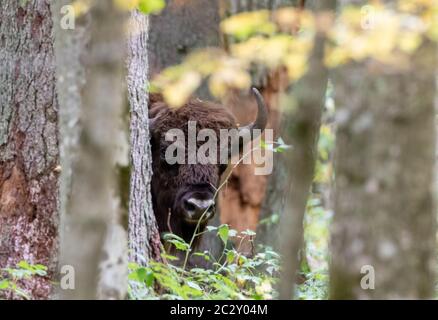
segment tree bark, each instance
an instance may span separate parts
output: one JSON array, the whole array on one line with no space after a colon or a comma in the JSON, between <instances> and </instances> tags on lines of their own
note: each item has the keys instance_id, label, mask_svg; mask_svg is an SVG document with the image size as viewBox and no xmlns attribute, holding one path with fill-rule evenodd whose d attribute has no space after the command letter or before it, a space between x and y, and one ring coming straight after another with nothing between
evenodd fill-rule
<instances>
[{"instance_id":1,"label":"tree bark","mask_svg":"<svg viewBox=\"0 0 438 320\"><path fill-rule=\"evenodd\" d=\"M129 260L145 266L150 259L160 260L161 244L156 221L153 210L150 187L152 171L148 113L148 99L146 90L148 82L148 17L137 12L133 12L131 16L130 35L128 46L128 92L131 109L131 177L129 219Z\"/></svg>"},{"instance_id":2,"label":"tree bark","mask_svg":"<svg viewBox=\"0 0 438 320\"><path fill-rule=\"evenodd\" d=\"M28 1L24 4L14 0L5 0L1 2L0 21L0 63L1 67L0 78L0 268L14 267L21 259L33 264L42 264L48 267L48 277L37 277L23 281L22 286L33 299L47 299L53 290L51 282L56 271L58 242L58 131L58 106L55 90L54 54L52 32L52 22L49 1L43 0Z\"/></svg>"},{"instance_id":3,"label":"tree bark","mask_svg":"<svg viewBox=\"0 0 438 320\"><path fill-rule=\"evenodd\" d=\"M373 72L372 63L345 66L335 74L336 100L339 121L336 148L336 181L335 214L332 227L332 256L330 268L330 294L332 299L389 299L400 298L405 299L432 298L434 290L436 231L436 217L432 186L433 182L435 147L435 116L434 105L436 54L432 45L427 44L412 59L413 65L410 71L392 70L388 67L381 67ZM375 277L375 290L360 285L364 274L363 266L372 266Z\"/></svg>"},{"instance_id":4,"label":"tree bark","mask_svg":"<svg viewBox=\"0 0 438 320\"><path fill-rule=\"evenodd\" d=\"M75 289L61 288L61 297L65 299L122 299L126 296L127 274L127 247L125 231L120 225L122 210L120 192L116 179L117 168L128 165L127 146L124 135L122 116L124 112L124 79L125 39L124 32L125 14L119 10L109 1L100 0L93 3L88 14L77 19L77 30L65 30L57 25L57 37L58 91L61 103L62 145L63 149L62 162L66 167L62 174L63 224L61 248L61 265L72 265L75 271ZM55 21L59 22L59 10L54 12Z\"/></svg>"},{"instance_id":5,"label":"tree bark","mask_svg":"<svg viewBox=\"0 0 438 320\"><path fill-rule=\"evenodd\" d=\"M215 47L219 46L219 0L167 0L165 9L158 15L152 15L150 18L149 45L149 53L150 75L152 76L162 71L162 69L181 62L187 54L198 48L203 48L211 46ZM207 86L202 86L197 92L198 96L203 99L207 99L211 98Z\"/></svg>"},{"instance_id":6,"label":"tree bark","mask_svg":"<svg viewBox=\"0 0 438 320\"><path fill-rule=\"evenodd\" d=\"M274 213L269 206L263 205L267 194L266 202L272 204L272 208L282 208L279 197L285 198L285 189L278 184L272 184L273 180L285 176L278 173L279 166L277 156L274 155L274 170L271 176L265 175L254 175L256 164L240 164L234 169L227 185L220 194L221 221L230 225L238 231L251 230L257 229L261 211L264 218ZM255 67L252 71L253 77L253 85L259 88L267 103L269 114L268 129L274 130L274 140L278 138L281 117L280 104L280 96L287 88L289 80L284 70L277 70L268 74L265 68L259 68ZM286 6L297 6L299 1L291 0L264 0L248 1L244 0L238 1L222 1L221 14L223 18L243 12L266 9L273 10ZM225 104L237 118L238 122L242 124L250 123L254 118L257 108L254 100L247 95L236 93L231 93ZM240 251L246 254L253 254L253 245L248 238L241 243L238 239ZM267 244L264 240L271 236L266 237L265 228L261 227L257 233L257 242ZM226 50L233 40L226 37L222 42ZM257 145L259 141L255 141L253 145ZM273 174L277 178L271 178ZM259 231L262 235L259 238Z\"/></svg>"},{"instance_id":7,"label":"tree bark","mask_svg":"<svg viewBox=\"0 0 438 320\"><path fill-rule=\"evenodd\" d=\"M149 38L148 42L149 48L148 52L151 78L165 68L180 63L187 54L198 48L203 48L211 46L216 47L220 46L219 24L220 20L218 0L167 0L166 8L158 15L150 17L150 23ZM201 240L197 245L196 251L201 251L208 250L215 257L219 258L223 250L222 242L215 234L210 232L203 235ZM196 95L203 99L212 99L206 84L197 90ZM196 266L196 261L205 262L202 257L191 256L189 265L192 263ZM220 224L219 213L208 223L216 226Z\"/></svg>"},{"instance_id":8,"label":"tree bark","mask_svg":"<svg viewBox=\"0 0 438 320\"><path fill-rule=\"evenodd\" d=\"M288 299L293 298L296 275L299 268L299 251L303 245L303 222L310 190L312 184L317 154L317 145L322 111L324 104L328 78L328 71L323 62L325 42L325 35L318 30L314 42L314 48L309 60L308 72L302 79L288 89L282 110L284 110L284 121L282 125L285 142L292 144L292 149L284 152L284 159L281 163L286 166L287 180L287 198L284 209L280 209L279 246L282 259L282 270L279 287L279 299ZM336 0L324 1L320 0L309 3L311 9L317 14L324 11L334 11ZM290 104L296 101L297 107L291 109ZM279 174L283 169L277 169Z\"/></svg>"}]
</instances>

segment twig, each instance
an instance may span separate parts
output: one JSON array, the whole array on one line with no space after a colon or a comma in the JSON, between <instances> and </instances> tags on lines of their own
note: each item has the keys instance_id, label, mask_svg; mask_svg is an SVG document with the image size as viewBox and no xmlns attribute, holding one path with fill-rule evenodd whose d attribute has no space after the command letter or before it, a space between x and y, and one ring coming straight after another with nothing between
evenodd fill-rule
<instances>
[{"instance_id":1,"label":"twig","mask_svg":"<svg viewBox=\"0 0 438 320\"><path fill-rule=\"evenodd\" d=\"M169 230L169 232L173 234L173 233L170 222L171 214L171 210L172 209L168 208L168 213L167 222L167 226Z\"/></svg>"},{"instance_id":2,"label":"twig","mask_svg":"<svg viewBox=\"0 0 438 320\"><path fill-rule=\"evenodd\" d=\"M221 184L216 190L213 198L215 201L219 193L222 188L228 181L231 175L233 170L249 155L254 151L260 148L258 147L257 147L250 150L240 158L237 162L232 168ZM183 269L185 269L187 264L188 259L195 237L196 239L198 229L199 229L200 224L206 214L210 208L209 206L203 213L198 221L193 234L191 240L189 244L189 249L187 250L183 266Z\"/></svg>"}]
</instances>

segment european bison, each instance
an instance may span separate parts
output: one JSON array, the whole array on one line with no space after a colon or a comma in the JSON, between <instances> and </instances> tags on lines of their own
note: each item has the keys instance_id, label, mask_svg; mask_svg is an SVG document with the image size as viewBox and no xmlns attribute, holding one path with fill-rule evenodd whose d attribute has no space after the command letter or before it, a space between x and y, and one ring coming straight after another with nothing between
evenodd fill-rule
<instances>
[{"instance_id":1,"label":"european bison","mask_svg":"<svg viewBox=\"0 0 438 320\"><path fill-rule=\"evenodd\" d=\"M160 234L170 231L183 238L186 242L190 241L195 230L197 223L200 222L200 232L204 229L207 223L215 214L215 194L220 182L221 176L227 168L227 163L221 164L217 161L189 164L171 164L165 159L166 150L174 141L165 141L166 132L172 129L180 129L187 138L189 121L196 121L196 132L202 129L212 129L218 138L220 129L238 129L240 138L238 142L242 148L243 137L253 139L265 128L267 121L267 110L262 97L258 90L253 88L253 92L257 101L258 109L256 120L247 126L238 128L235 117L223 106L215 103L203 101L196 99L191 100L179 108L170 108L163 100L160 94L151 94L149 111L150 123L153 174L151 187L154 210ZM196 149L205 142L196 141ZM180 148L187 150L188 146L186 144ZM221 146L218 140L218 151ZM229 150L235 150L230 145ZM230 151L228 158L232 156Z\"/></svg>"}]
</instances>

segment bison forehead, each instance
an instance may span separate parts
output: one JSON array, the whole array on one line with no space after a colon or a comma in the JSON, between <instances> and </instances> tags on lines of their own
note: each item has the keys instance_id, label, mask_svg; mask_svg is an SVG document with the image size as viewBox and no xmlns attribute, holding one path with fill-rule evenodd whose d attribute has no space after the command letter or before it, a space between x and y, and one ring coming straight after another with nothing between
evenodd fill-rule
<instances>
[{"instance_id":1,"label":"bison forehead","mask_svg":"<svg viewBox=\"0 0 438 320\"><path fill-rule=\"evenodd\" d=\"M209 164L204 165L198 164L191 164L187 165L182 165L179 172L179 177L178 181L179 181L181 185L198 185L203 184L212 186L216 186L219 180L218 166Z\"/></svg>"},{"instance_id":2,"label":"bison forehead","mask_svg":"<svg viewBox=\"0 0 438 320\"><path fill-rule=\"evenodd\" d=\"M151 106L151 114L155 115L159 112L159 116L156 122L155 127L157 131L163 134L171 129L182 129L186 134L188 121L195 121L197 129L211 129L219 132L220 129L227 129L236 128L236 118L224 107L214 103L197 100L193 100L181 107L173 110L161 102Z\"/></svg>"}]
</instances>

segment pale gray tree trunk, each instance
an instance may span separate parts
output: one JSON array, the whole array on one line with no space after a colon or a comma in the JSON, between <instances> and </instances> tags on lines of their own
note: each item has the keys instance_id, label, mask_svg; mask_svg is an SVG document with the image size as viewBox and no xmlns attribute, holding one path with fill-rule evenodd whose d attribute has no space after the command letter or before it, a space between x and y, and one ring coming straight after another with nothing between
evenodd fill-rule
<instances>
[{"instance_id":1,"label":"pale gray tree trunk","mask_svg":"<svg viewBox=\"0 0 438 320\"><path fill-rule=\"evenodd\" d=\"M150 69L150 79L165 68L180 63L187 54L198 48L204 48L210 46L217 47L220 45L219 24L220 20L218 0L199 0L189 1L167 0L166 8L158 15L154 15L150 17L148 48L148 53ZM222 252L222 242L218 239L214 233L206 233L202 238L196 250L202 251L209 250L213 256L219 257ZM202 99L211 99L207 86L202 86L195 94ZM212 225L219 225L219 214L217 214L210 223ZM191 260L205 262L203 258L199 257L192 257Z\"/></svg>"},{"instance_id":2,"label":"pale gray tree trunk","mask_svg":"<svg viewBox=\"0 0 438 320\"><path fill-rule=\"evenodd\" d=\"M33 264L42 264L48 267L48 277L38 277L23 281L21 285L33 299L47 299L52 291L52 281L56 270L58 243L58 129L58 105L55 92L54 56L50 2L45 0L28 1L24 3L14 0L2 0L0 4L0 172L0 268L14 267L21 259Z\"/></svg>"},{"instance_id":3,"label":"pale gray tree trunk","mask_svg":"<svg viewBox=\"0 0 438 320\"><path fill-rule=\"evenodd\" d=\"M152 173L151 160L150 137L149 133L147 88L148 80L148 17L135 11L131 14L130 34L128 45L128 90L131 114L131 178L129 216L129 260L145 266L150 259L160 260L161 244L155 217L153 211L150 187Z\"/></svg>"},{"instance_id":4,"label":"pale gray tree trunk","mask_svg":"<svg viewBox=\"0 0 438 320\"><path fill-rule=\"evenodd\" d=\"M298 108L284 108L291 111L285 111L283 128L285 135L284 140L292 144L292 149L285 153L285 162L287 166L287 187L288 193L284 209L280 211L279 246L282 259L282 272L279 287L279 299L290 299L294 294L296 274L299 269L299 251L303 245L303 221L311 186L313 181L314 171L317 155L317 142L321 118L328 78L328 72L323 63L325 40L323 34L316 34L315 45L309 61L309 69L306 75L285 94L290 94L290 99L296 99ZM330 1L315 1L315 12L326 10L334 10L335 0Z\"/></svg>"},{"instance_id":5,"label":"pale gray tree trunk","mask_svg":"<svg viewBox=\"0 0 438 320\"><path fill-rule=\"evenodd\" d=\"M120 225L122 210L119 186L117 182L117 168L127 166L127 146L123 123L125 88L124 84L125 41L124 30L127 14L116 9L112 2L100 0L93 3L89 13L76 19L75 30L64 30L59 24L61 16L59 9L65 2L58 2L54 13L56 24L57 57L60 104L61 112L62 156L63 170L62 177L63 223L61 247L61 266L70 265L74 267L75 273L74 281L75 289L61 288L61 297L67 299L120 299L126 296L127 248L125 231Z\"/></svg>"},{"instance_id":6,"label":"pale gray tree trunk","mask_svg":"<svg viewBox=\"0 0 438 320\"><path fill-rule=\"evenodd\" d=\"M149 43L149 55L150 73L151 77L160 72L165 68L181 62L187 54L198 48L202 48L219 45L219 0L194 0L190 1L166 0L166 8L158 15L152 15L150 18ZM206 86L196 92L199 97L207 99L211 97Z\"/></svg>"},{"instance_id":7,"label":"pale gray tree trunk","mask_svg":"<svg viewBox=\"0 0 438 320\"><path fill-rule=\"evenodd\" d=\"M435 148L435 113L434 106L436 58L436 47L427 43L413 56L411 69L403 70L381 66L372 73L370 69L372 62L342 67L334 76L336 105L338 109L338 127L336 149L336 181L335 214L332 225L330 277L330 296L334 299L389 299L398 298L407 299L430 298L434 297L436 258L436 215L432 185L433 181ZM347 5L351 1L342 1Z\"/></svg>"},{"instance_id":8,"label":"pale gray tree trunk","mask_svg":"<svg viewBox=\"0 0 438 320\"><path fill-rule=\"evenodd\" d=\"M279 197L284 197L285 193L279 184L273 184L269 182L270 176L266 175L255 175L256 163L246 164L241 163L233 171L228 183L220 194L221 220L239 231L250 230L257 230L257 242L265 245L268 237L264 227L257 229L261 211L264 218L272 214L271 208L267 206L262 207L265 202L265 194L270 199L274 199L272 209L278 208L274 204ZM285 72L281 70L267 71L265 67L253 66L251 71L252 77L252 84L260 90L267 104L269 113L267 129L274 131L274 140L278 138L279 124L281 115L279 103L279 98L288 85L289 80ZM260 10L269 10L273 11L286 6L297 6L299 1L293 0L233 0L221 2L221 17L225 18L239 13ZM244 124L252 122L257 108L254 100L249 95L233 92L229 96L225 104L237 118L239 124ZM254 254L254 245L248 237L243 242L237 239L236 243L242 253L249 255ZM230 37L223 35L222 44L227 51L234 40ZM273 176L284 177L284 175L277 174L278 162L275 156ZM254 146L258 145L260 141L254 141ZM256 151L252 156L256 157ZM267 199L266 203L271 201Z\"/></svg>"}]
</instances>

